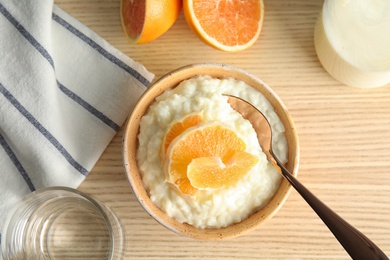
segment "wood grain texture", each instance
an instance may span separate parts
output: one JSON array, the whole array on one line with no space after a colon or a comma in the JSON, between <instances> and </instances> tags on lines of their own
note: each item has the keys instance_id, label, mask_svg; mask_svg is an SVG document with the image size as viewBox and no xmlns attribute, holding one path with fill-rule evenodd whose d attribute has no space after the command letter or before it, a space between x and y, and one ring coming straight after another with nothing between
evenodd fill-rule
<instances>
[{"instance_id":1,"label":"wood grain texture","mask_svg":"<svg viewBox=\"0 0 390 260\"><path fill-rule=\"evenodd\" d=\"M321 199L348 221L374 241L386 254L390 256L390 175L387 171L390 167L390 85L372 90L346 87L329 76L321 66L315 53L313 37L315 23L323 1L283 0L265 2L266 9L263 30L259 40L250 49L237 53L225 53L206 46L189 29L182 14L170 30L154 42L144 45L133 46L127 43L121 28L119 14L119 0L55 0L57 5L96 32L117 48L156 74L155 80L174 69L188 64L208 62L225 63L245 69L268 83L282 99L289 110L295 122L300 140L301 152L299 179ZM102 201L115 211L123 223L127 236L127 248L125 259L350 259L346 253L321 221L297 193L293 191L283 207L275 217L265 225L251 233L235 239L219 242L195 241L172 233L153 220L141 207L132 193L124 173L122 162L122 128L105 151L96 165L79 189Z\"/></svg>"}]
</instances>

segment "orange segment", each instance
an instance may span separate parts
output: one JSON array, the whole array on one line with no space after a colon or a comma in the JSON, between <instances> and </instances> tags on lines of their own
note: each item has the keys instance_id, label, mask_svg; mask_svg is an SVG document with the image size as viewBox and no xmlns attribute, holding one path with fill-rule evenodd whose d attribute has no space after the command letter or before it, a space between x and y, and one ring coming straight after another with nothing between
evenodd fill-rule
<instances>
[{"instance_id":1,"label":"orange segment","mask_svg":"<svg viewBox=\"0 0 390 260\"><path fill-rule=\"evenodd\" d=\"M187 178L182 178L184 179L180 179L174 184L182 194L185 194L191 196L195 196L198 191L198 189L194 188L191 184L189 179Z\"/></svg>"},{"instance_id":2,"label":"orange segment","mask_svg":"<svg viewBox=\"0 0 390 260\"><path fill-rule=\"evenodd\" d=\"M263 22L264 12L264 5L263 0L223 0L215 1L193 0L183 0L183 6L184 14L187 22L193 31L207 44L215 48L226 51L237 51L245 49L252 45L258 38L260 34Z\"/></svg>"},{"instance_id":3,"label":"orange segment","mask_svg":"<svg viewBox=\"0 0 390 260\"><path fill-rule=\"evenodd\" d=\"M173 140L187 129L196 125L202 122L202 116L199 114L190 114L185 117L173 122L168 128L164 137L162 144L162 159L165 159L165 155L167 151L169 146Z\"/></svg>"},{"instance_id":4,"label":"orange segment","mask_svg":"<svg viewBox=\"0 0 390 260\"><path fill-rule=\"evenodd\" d=\"M201 189L217 189L229 187L236 183L258 162L258 158L246 152L239 151L235 153L229 161L224 163L219 157L215 157L197 158L192 160L187 169L187 176L190 181L190 183L194 188Z\"/></svg>"},{"instance_id":5,"label":"orange segment","mask_svg":"<svg viewBox=\"0 0 390 260\"><path fill-rule=\"evenodd\" d=\"M191 196L195 196L199 189L217 189L233 185L244 176L258 161L257 157L245 152L246 146L245 142L237 136L235 132L219 124L204 123L197 126L189 128L176 138L172 142L167 152L167 160L165 164L166 181L176 186L182 194L186 194Z\"/></svg>"},{"instance_id":6,"label":"orange segment","mask_svg":"<svg viewBox=\"0 0 390 260\"><path fill-rule=\"evenodd\" d=\"M182 6L182 0L121 0L121 8L120 13L123 30L129 41L134 44L145 43L153 41L167 31L174 23L177 19Z\"/></svg>"}]
</instances>

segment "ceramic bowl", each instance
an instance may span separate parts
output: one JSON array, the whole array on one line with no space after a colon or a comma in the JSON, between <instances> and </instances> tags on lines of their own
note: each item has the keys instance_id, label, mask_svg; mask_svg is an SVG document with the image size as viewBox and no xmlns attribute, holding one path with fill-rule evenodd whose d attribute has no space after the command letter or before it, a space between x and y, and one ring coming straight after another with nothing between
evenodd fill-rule
<instances>
[{"instance_id":1,"label":"ceramic bowl","mask_svg":"<svg viewBox=\"0 0 390 260\"><path fill-rule=\"evenodd\" d=\"M258 227L271 219L280 208L288 196L292 188L287 181L283 179L279 188L276 193L268 204L260 210L254 213L246 219L238 223L222 228L214 228L200 229L185 223L181 223L170 217L152 202L144 185L139 170L137 166L136 155L138 144L137 135L138 137L140 119L146 112L157 96L161 94L166 90L177 86L182 81L198 75L208 75L219 78L228 77L232 77L245 82L249 85L255 88L267 98L280 118L284 125L288 146L288 162L286 166L289 171L295 176L297 175L299 160L299 147L298 138L292 118L284 105L280 99L269 86L259 79L244 70L227 65L219 64L196 64L183 67L169 73L157 80L143 95L133 110L128 120L124 135L124 147L123 151L125 171L134 194L142 206L154 219L167 228L179 234L198 239L213 240L217 240L235 237L241 235Z\"/></svg>"}]
</instances>

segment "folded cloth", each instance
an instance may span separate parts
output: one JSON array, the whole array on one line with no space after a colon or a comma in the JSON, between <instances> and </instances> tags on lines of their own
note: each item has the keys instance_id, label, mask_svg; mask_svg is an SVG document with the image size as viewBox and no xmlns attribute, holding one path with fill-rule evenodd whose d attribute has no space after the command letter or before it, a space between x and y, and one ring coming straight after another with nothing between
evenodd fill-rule
<instances>
[{"instance_id":1,"label":"folded cloth","mask_svg":"<svg viewBox=\"0 0 390 260\"><path fill-rule=\"evenodd\" d=\"M138 99L146 89L154 76L143 67L116 49L85 26L54 5L52 0L0 0L0 226L1 231L6 216L11 207L28 193L42 187L57 186L77 187L88 174L110 141L120 129Z\"/></svg>"}]
</instances>

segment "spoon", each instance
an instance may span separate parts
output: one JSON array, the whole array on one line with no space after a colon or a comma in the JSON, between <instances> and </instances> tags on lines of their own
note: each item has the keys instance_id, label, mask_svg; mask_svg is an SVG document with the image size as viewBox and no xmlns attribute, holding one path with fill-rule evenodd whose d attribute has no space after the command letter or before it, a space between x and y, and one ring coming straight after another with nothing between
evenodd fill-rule
<instances>
[{"instance_id":1,"label":"spoon","mask_svg":"<svg viewBox=\"0 0 390 260\"><path fill-rule=\"evenodd\" d=\"M232 108L241 114L246 119L250 121L256 131L260 145L267 158L300 194L312 208L327 226L347 252L354 259L374 260L377 259L388 259L388 257L382 252L380 248L376 245L362 233L348 223L316 197L290 173L275 155L272 150L272 131L269 123L265 116L257 109L252 105L243 99L230 95L226 95L228 98L228 102Z\"/></svg>"}]
</instances>

